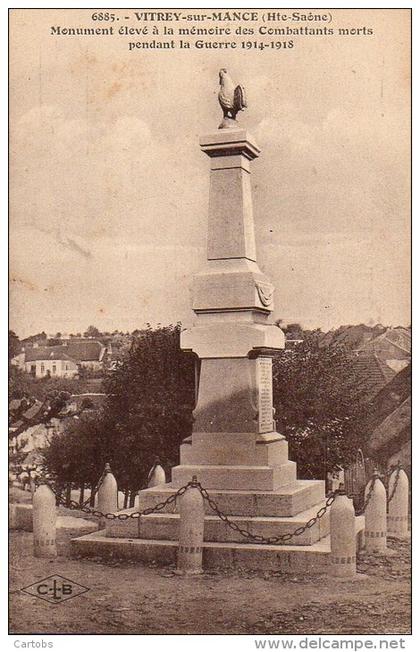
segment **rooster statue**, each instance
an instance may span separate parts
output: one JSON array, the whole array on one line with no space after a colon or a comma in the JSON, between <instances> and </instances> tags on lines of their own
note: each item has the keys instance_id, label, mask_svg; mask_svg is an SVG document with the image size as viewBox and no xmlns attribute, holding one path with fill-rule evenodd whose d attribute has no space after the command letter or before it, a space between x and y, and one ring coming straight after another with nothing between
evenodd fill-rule
<instances>
[{"instance_id":1,"label":"rooster statue","mask_svg":"<svg viewBox=\"0 0 420 652\"><path fill-rule=\"evenodd\" d=\"M234 128L237 126L236 117L237 113L247 107L245 92L243 85L235 85L225 68L222 68L219 73L220 90L218 96L219 102L223 112L223 120L218 129L229 128Z\"/></svg>"}]
</instances>

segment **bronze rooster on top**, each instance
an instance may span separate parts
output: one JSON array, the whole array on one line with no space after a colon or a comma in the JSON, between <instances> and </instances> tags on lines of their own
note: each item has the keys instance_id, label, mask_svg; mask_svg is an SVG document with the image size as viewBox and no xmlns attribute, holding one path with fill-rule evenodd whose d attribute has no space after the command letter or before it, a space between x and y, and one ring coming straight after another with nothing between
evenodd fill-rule
<instances>
[{"instance_id":1,"label":"bronze rooster on top","mask_svg":"<svg viewBox=\"0 0 420 652\"><path fill-rule=\"evenodd\" d=\"M244 87L241 85L235 85L225 68L222 68L219 72L219 76L220 88L218 96L219 102L223 112L223 120L218 129L229 128L233 128L237 127L236 117L237 113L247 107L245 91Z\"/></svg>"}]
</instances>

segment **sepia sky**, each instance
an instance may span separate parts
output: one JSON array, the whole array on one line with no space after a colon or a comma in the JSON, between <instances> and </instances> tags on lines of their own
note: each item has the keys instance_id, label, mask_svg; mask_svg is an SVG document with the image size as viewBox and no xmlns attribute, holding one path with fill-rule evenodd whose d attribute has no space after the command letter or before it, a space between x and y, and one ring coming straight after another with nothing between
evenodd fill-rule
<instances>
[{"instance_id":1,"label":"sepia sky","mask_svg":"<svg viewBox=\"0 0 420 652\"><path fill-rule=\"evenodd\" d=\"M409 324L410 320L410 129L409 12L405 10L333 11L338 25L373 26L374 37L299 38L293 51L144 50L128 51L126 38L58 38L49 35L51 25L86 25L90 10L16 10L11 13L10 128L10 326L20 337L43 330L49 333L84 331L90 323L104 330L132 330L147 323L192 322L189 290L192 274L205 264L209 163L198 147L199 135L213 131L221 120L217 100L219 67L224 67L247 88L248 109L239 116L241 125L250 130L263 151L251 167L258 264L276 285L275 317L325 329L351 323Z\"/></svg>"}]
</instances>

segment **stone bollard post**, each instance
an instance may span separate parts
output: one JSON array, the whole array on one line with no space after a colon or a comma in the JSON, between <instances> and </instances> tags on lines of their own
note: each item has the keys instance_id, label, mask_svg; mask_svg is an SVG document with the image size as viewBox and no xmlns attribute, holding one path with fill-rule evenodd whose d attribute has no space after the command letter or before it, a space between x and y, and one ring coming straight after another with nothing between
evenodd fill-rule
<instances>
[{"instance_id":1,"label":"stone bollard post","mask_svg":"<svg viewBox=\"0 0 420 652\"><path fill-rule=\"evenodd\" d=\"M149 473L148 478L148 488L160 485L166 483L166 475L164 470L160 463L160 458L156 457L155 461Z\"/></svg>"},{"instance_id":2,"label":"stone bollard post","mask_svg":"<svg viewBox=\"0 0 420 652\"><path fill-rule=\"evenodd\" d=\"M400 537L404 537L408 535L408 520L409 498L409 481L407 475L403 469L399 467L393 471L390 477L388 486L389 496L392 496L388 506L388 514L387 519L388 533L394 536Z\"/></svg>"},{"instance_id":3,"label":"stone bollard post","mask_svg":"<svg viewBox=\"0 0 420 652\"><path fill-rule=\"evenodd\" d=\"M110 513L114 513L118 511L118 488L116 480L111 470L109 463L106 463L104 471L104 476L98 490L98 511L99 511L105 514ZM101 516L99 523L99 529L104 529L106 525L106 519Z\"/></svg>"},{"instance_id":4,"label":"stone bollard post","mask_svg":"<svg viewBox=\"0 0 420 652\"><path fill-rule=\"evenodd\" d=\"M17 522L16 509L17 505L14 503L9 503L9 530L16 529L17 529Z\"/></svg>"},{"instance_id":5,"label":"stone bollard post","mask_svg":"<svg viewBox=\"0 0 420 652\"><path fill-rule=\"evenodd\" d=\"M367 552L386 552L386 547L387 513L386 515L387 505L386 490L381 480L378 472L375 468L372 479L368 483L365 490L365 501L370 493L370 497L365 510L365 548Z\"/></svg>"},{"instance_id":6,"label":"stone bollard post","mask_svg":"<svg viewBox=\"0 0 420 652\"><path fill-rule=\"evenodd\" d=\"M331 507L330 516L331 560L332 563L331 570L333 576L351 578L356 576L356 520L353 502L346 494L344 489L341 486Z\"/></svg>"},{"instance_id":7,"label":"stone bollard post","mask_svg":"<svg viewBox=\"0 0 420 652\"><path fill-rule=\"evenodd\" d=\"M33 496L35 492L36 488L35 478L33 476L31 472L29 472L29 488L32 495Z\"/></svg>"},{"instance_id":8,"label":"stone bollard post","mask_svg":"<svg viewBox=\"0 0 420 652\"><path fill-rule=\"evenodd\" d=\"M202 573L202 562L204 531L204 503L203 498L198 488L193 487L189 487L185 493L180 497L179 504L180 519L179 536L179 543L177 563L177 572L181 574L193 575ZM196 481L195 475L192 481Z\"/></svg>"},{"instance_id":9,"label":"stone bollard post","mask_svg":"<svg viewBox=\"0 0 420 652\"><path fill-rule=\"evenodd\" d=\"M33 534L34 556L41 558L49 558L57 556L56 541L56 500L53 492L47 484L41 484L35 491L33 497Z\"/></svg>"}]
</instances>

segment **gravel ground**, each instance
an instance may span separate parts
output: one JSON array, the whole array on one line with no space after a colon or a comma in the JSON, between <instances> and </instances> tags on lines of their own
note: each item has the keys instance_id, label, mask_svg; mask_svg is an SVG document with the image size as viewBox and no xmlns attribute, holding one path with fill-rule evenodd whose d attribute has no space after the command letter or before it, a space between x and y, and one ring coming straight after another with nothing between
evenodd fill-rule
<instances>
[{"instance_id":1,"label":"gravel ground","mask_svg":"<svg viewBox=\"0 0 420 652\"><path fill-rule=\"evenodd\" d=\"M389 547L395 551L394 555L361 555L358 566L364 578L345 582L329 577L296 577L275 572L225 571L211 571L194 578L185 578L175 575L172 569L116 561L104 563L100 560L72 559L68 557L68 538L73 534L66 530L59 541L59 556L54 560L32 558L32 533L12 531L10 546L10 633L32 633L208 634L409 634L411 629L410 584L410 547L408 541L389 540ZM56 573L88 587L88 592L60 604L51 604L21 592L23 587Z\"/></svg>"}]
</instances>

